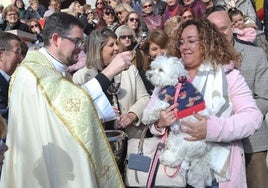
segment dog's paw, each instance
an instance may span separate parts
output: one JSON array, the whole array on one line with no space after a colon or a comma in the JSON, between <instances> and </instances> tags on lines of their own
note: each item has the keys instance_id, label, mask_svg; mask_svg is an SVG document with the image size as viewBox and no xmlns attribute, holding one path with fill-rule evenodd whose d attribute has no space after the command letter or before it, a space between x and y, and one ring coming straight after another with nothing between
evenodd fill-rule
<instances>
[{"instance_id":1,"label":"dog's paw","mask_svg":"<svg viewBox=\"0 0 268 188\"><path fill-rule=\"evenodd\" d=\"M180 170L181 171L179 171L181 175L185 177L186 176L188 171L190 167L190 162L185 160L181 163Z\"/></svg>"}]
</instances>

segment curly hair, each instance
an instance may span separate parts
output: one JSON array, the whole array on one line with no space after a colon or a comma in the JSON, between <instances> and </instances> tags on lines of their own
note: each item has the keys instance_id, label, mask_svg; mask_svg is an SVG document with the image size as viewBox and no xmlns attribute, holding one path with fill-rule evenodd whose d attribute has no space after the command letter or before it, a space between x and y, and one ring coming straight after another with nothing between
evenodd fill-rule
<instances>
[{"instance_id":1,"label":"curly hair","mask_svg":"<svg viewBox=\"0 0 268 188\"><path fill-rule=\"evenodd\" d=\"M201 18L203 19L189 20L181 24L181 26L174 33L170 41L167 51L167 56L172 56L181 57L180 52L177 47L178 42L185 28L191 25L197 26L196 27L200 37L201 45L202 58L202 62L209 61L215 65L220 64L224 65L225 64L229 64L231 60L235 63L235 67L239 67L241 59L241 56L227 40L220 31L218 31L217 27L213 24L206 18Z\"/></svg>"}]
</instances>

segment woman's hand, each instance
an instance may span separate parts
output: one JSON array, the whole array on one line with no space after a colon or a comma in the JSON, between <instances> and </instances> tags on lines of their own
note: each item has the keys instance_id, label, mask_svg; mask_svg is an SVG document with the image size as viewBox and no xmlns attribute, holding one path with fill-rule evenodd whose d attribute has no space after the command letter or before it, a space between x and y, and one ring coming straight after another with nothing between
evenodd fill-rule
<instances>
[{"instance_id":1,"label":"woman's hand","mask_svg":"<svg viewBox=\"0 0 268 188\"><path fill-rule=\"evenodd\" d=\"M131 59L132 61L132 53L129 51L125 52L124 52L117 54L111 62L102 72L108 79L112 80L113 77L118 74L125 70L127 70L132 64Z\"/></svg>"},{"instance_id":2,"label":"woman's hand","mask_svg":"<svg viewBox=\"0 0 268 188\"><path fill-rule=\"evenodd\" d=\"M178 104L174 104L172 105L165 110L162 110L160 113L160 117L156 125L158 126L156 127L162 128L167 127L174 123L176 121L176 117L174 113L174 109L178 107Z\"/></svg>"},{"instance_id":3,"label":"woman's hand","mask_svg":"<svg viewBox=\"0 0 268 188\"><path fill-rule=\"evenodd\" d=\"M124 114L120 115L120 117L118 121L117 122L117 127L120 128L124 128L130 125L136 121L137 121L137 117L136 114L132 113L127 113L129 114Z\"/></svg>"},{"instance_id":4,"label":"woman's hand","mask_svg":"<svg viewBox=\"0 0 268 188\"><path fill-rule=\"evenodd\" d=\"M181 124L181 132L185 133L190 135L192 137L185 137L185 140L189 141L193 141L202 140L206 138L207 130L207 119L206 117L199 114L194 114L194 117L199 121L195 122L190 122L182 121Z\"/></svg>"},{"instance_id":5,"label":"woman's hand","mask_svg":"<svg viewBox=\"0 0 268 188\"><path fill-rule=\"evenodd\" d=\"M116 115L116 117L119 117L120 116L120 112L118 108L114 106L113 105L113 109Z\"/></svg>"}]
</instances>

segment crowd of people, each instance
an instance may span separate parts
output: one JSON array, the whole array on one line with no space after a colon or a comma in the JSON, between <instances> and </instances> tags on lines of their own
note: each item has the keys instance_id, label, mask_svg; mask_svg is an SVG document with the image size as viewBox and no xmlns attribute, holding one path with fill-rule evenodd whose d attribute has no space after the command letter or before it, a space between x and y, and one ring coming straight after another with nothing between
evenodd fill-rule
<instances>
[{"instance_id":1,"label":"crowd of people","mask_svg":"<svg viewBox=\"0 0 268 188\"><path fill-rule=\"evenodd\" d=\"M24 0L13 0L11 4L5 7L0 5L0 144L0 168L1 172L0 187L125 187L124 176L127 144L123 150L123 160L119 165L116 161L105 131L110 130L121 130L129 136L125 139L140 138L145 127L141 122L142 116L146 116L146 111L150 102L154 101L160 88L155 88L146 76L146 71L150 69L150 64L158 56L176 57L182 61L187 72L187 81L192 83L203 95L209 115L194 114L195 122L181 121L181 132L190 135L184 139L192 142L202 140L215 143L226 143L230 145L229 177L227 181L219 181L216 177L203 188L247 188L268 188L268 164L267 160L268 140L268 128L266 118L268 110L268 30L268 5L264 2L264 17L257 17L253 0L136 0L96 0L94 5L84 4L74 0L67 9L62 9L60 0L50 0L47 8L37 0L29 0L29 6L25 7ZM180 104L175 103L160 113L160 118L150 126L148 137L164 135L171 125L178 121L174 111ZM19 30L30 33L36 36L35 40L27 41L8 31ZM194 187L186 179L186 188ZM116 85L116 91L109 90Z\"/></svg>"}]
</instances>

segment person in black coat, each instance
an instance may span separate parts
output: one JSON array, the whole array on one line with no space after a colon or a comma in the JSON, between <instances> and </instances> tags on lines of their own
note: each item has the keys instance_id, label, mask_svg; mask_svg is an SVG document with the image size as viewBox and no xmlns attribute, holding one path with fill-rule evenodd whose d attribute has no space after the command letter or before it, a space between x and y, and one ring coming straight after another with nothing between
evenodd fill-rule
<instances>
[{"instance_id":1,"label":"person in black coat","mask_svg":"<svg viewBox=\"0 0 268 188\"><path fill-rule=\"evenodd\" d=\"M0 30L4 31L13 30L21 30L27 32L29 32L28 25L21 22L19 19L20 12L19 12L18 8L11 4L6 7L3 12L3 16L5 20L4 23L0 24Z\"/></svg>"},{"instance_id":2,"label":"person in black coat","mask_svg":"<svg viewBox=\"0 0 268 188\"><path fill-rule=\"evenodd\" d=\"M0 115L3 117L7 120L8 118L8 95L9 81L11 76L15 70L17 66L21 61L21 41L19 37L13 34L8 32L4 32L0 31Z\"/></svg>"}]
</instances>

